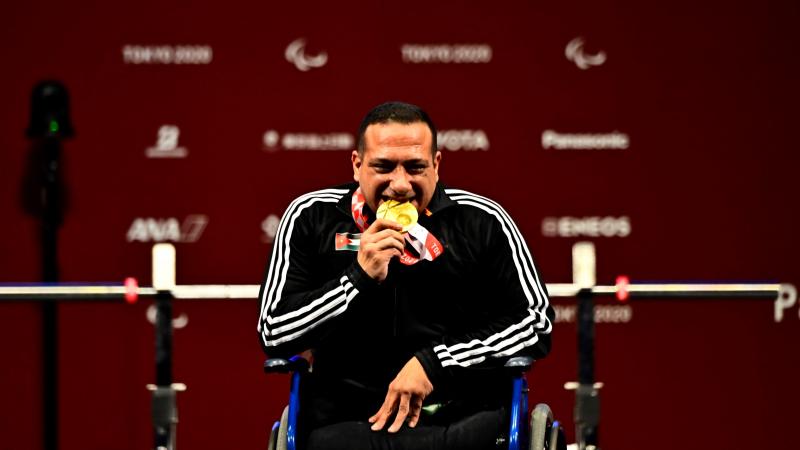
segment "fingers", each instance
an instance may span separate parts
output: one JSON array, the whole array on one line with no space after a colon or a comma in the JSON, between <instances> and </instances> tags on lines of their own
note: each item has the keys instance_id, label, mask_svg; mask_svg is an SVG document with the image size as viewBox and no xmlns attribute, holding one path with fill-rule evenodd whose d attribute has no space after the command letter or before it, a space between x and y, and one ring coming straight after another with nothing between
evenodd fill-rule
<instances>
[{"instance_id":1,"label":"fingers","mask_svg":"<svg viewBox=\"0 0 800 450\"><path fill-rule=\"evenodd\" d=\"M398 395L394 393L389 393L384 403L377 413L367 420L373 424L370 430L377 431L383 429L395 410L395 406L397 406L397 412L393 422L387 431L393 433L399 431L406 419L409 418L409 426L414 427L418 421L422 403L422 399L412 399L411 393L405 393Z\"/></svg>"},{"instance_id":2,"label":"fingers","mask_svg":"<svg viewBox=\"0 0 800 450\"><path fill-rule=\"evenodd\" d=\"M411 394L405 393L400 396L400 399L397 413L394 421L387 431L390 433L394 433L398 431L402 426L409 414Z\"/></svg>"},{"instance_id":3,"label":"fingers","mask_svg":"<svg viewBox=\"0 0 800 450\"><path fill-rule=\"evenodd\" d=\"M371 430L376 431L383 429L387 421L391 415L397 402L398 396L395 392L390 391L387 395L384 403L376 414L369 418L368 422L373 423Z\"/></svg>"},{"instance_id":4,"label":"fingers","mask_svg":"<svg viewBox=\"0 0 800 450\"><path fill-rule=\"evenodd\" d=\"M385 229L368 237L366 243L369 244L374 244L379 246L379 248L386 248L391 246L398 247L402 250L404 246L404 239L401 233L394 230Z\"/></svg>"},{"instance_id":5,"label":"fingers","mask_svg":"<svg viewBox=\"0 0 800 450\"><path fill-rule=\"evenodd\" d=\"M414 428L417 424L420 417L423 400L408 393L397 395L391 392L387 397L384 403L377 413L368 419L368 422L373 424L371 428L374 431L382 430L395 411L395 406L397 406L397 413L393 422L387 431L390 433L394 433L400 430L404 422L408 422L409 427Z\"/></svg>"},{"instance_id":6,"label":"fingers","mask_svg":"<svg viewBox=\"0 0 800 450\"><path fill-rule=\"evenodd\" d=\"M381 220L377 220L362 234L357 258L360 265L365 272L372 278L381 283L388 276L388 266L392 258L396 257L402 254L405 246L404 236L398 231L399 226L393 222Z\"/></svg>"},{"instance_id":7,"label":"fingers","mask_svg":"<svg viewBox=\"0 0 800 450\"><path fill-rule=\"evenodd\" d=\"M422 398L418 397L413 397L412 400L407 422L408 422L409 427L414 428L417 424L419 420L422 408L423 402Z\"/></svg>"},{"instance_id":8,"label":"fingers","mask_svg":"<svg viewBox=\"0 0 800 450\"><path fill-rule=\"evenodd\" d=\"M415 356L405 365L394 380L390 383L384 403L376 414L369 418L369 422L373 423L372 430L377 431L383 428L396 408L397 415L387 432L396 433L401 427L407 420L409 427L415 427L420 419L421 412L424 399L433 391L433 387L423 368Z\"/></svg>"},{"instance_id":9,"label":"fingers","mask_svg":"<svg viewBox=\"0 0 800 450\"><path fill-rule=\"evenodd\" d=\"M394 230L399 232L403 229L401 225L393 221L385 219L378 218L369 226L366 232L373 233L386 229Z\"/></svg>"}]
</instances>

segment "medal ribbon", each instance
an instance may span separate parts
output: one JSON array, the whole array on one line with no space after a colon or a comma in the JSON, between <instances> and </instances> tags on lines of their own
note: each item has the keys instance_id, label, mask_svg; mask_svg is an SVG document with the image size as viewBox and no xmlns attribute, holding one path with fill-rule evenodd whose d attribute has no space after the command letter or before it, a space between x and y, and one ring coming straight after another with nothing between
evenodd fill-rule
<instances>
[{"instance_id":1,"label":"medal ribbon","mask_svg":"<svg viewBox=\"0 0 800 450\"><path fill-rule=\"evenodd\" d=\"M406 265L412 265L418 262L422 259L431 261L442 254L444 249L441 243L428 230L418 223L416 223L404 235L405 240L419 253L419 257L414 256L406 247L399 258L400 262ZM362 211L366 201L360 187L352 194L351 207L352 215L355 222L360 231L363 232L369 227L368 218Z\"/></svg>"}]
</instances>

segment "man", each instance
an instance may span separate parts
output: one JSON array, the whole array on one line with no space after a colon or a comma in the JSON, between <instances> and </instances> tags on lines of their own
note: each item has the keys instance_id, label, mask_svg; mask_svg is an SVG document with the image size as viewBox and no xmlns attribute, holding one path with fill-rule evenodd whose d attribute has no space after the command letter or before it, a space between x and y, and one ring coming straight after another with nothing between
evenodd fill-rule
<instances>
[{"instance_id":1,"label":"man","mask_svg":"<svg viewBox=\"0 0 800 450\"><path fill-rule=\"evenodd\" d=\"M509 387L500 367L512 355L525 354L540 358L548 354L554 313L521 233L504 210L494 201L462 190L448 189L437 182L442 155L436 147L436 128L426 113L414 105L392 102L377 106L365 116L359 129L358 148L351 157L355 183L302 195L292 202L281 220L265 281L261 288L260 342L269 355L282 358L313 348L313 372L305 385L302 412L308 449L419 448L492 449L507 423L503 407L508 401ZM417 213L419 222L402 225L384 217L386 206L409 202Z\"/></svg>"}]
</instances>

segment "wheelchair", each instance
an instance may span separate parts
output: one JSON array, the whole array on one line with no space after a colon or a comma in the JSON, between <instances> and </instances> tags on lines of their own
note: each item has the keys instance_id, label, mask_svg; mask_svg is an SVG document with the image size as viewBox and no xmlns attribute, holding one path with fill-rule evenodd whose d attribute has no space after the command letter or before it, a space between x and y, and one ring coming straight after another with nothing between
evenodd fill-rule
<instances>
[{"instance_id":1,"label":"wheelchair","mask_svg":"<svg viewBox=\"0 0 800 450\"><path fill-rule=\"evenodd\" d=\"M558 421L554 420L552 412L548 405L541 403L536 405L528 418L528 387L525 373L530 370L534 362L533 358L517 356L508 360L505 365L512 377L511 400L509 412L508 434L497 438L498 448L505 448L509 450L566 450L567 446L563 429ZM301 356L295 356L287 360L277 358L267 359L264 363L264 373L291 373L289 404L284 408L280 420L273 424L269 437L268 450L300 450L297 445L298 425L298 417L300 406L300 387L303 377L309 370L309 362Z\"/></svg>"}]
</instances>

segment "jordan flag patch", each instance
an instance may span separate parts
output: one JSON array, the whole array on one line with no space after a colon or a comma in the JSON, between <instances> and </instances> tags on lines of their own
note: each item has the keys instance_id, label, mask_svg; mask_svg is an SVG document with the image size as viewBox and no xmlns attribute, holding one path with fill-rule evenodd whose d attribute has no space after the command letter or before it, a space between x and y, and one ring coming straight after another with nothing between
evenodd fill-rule
<instances>
[{"instance_id":1,"label":"jordan flag patch","mask_svg":"<svg viewBox=\"0 0 800 450\"><path fill-rule=\"evenodd\" d=\"M361 234L359 233L356 234L352 233L336 233L335 238L335 251L358 251L360 244L360 240Z\"/></svg>"}]
</instances>

